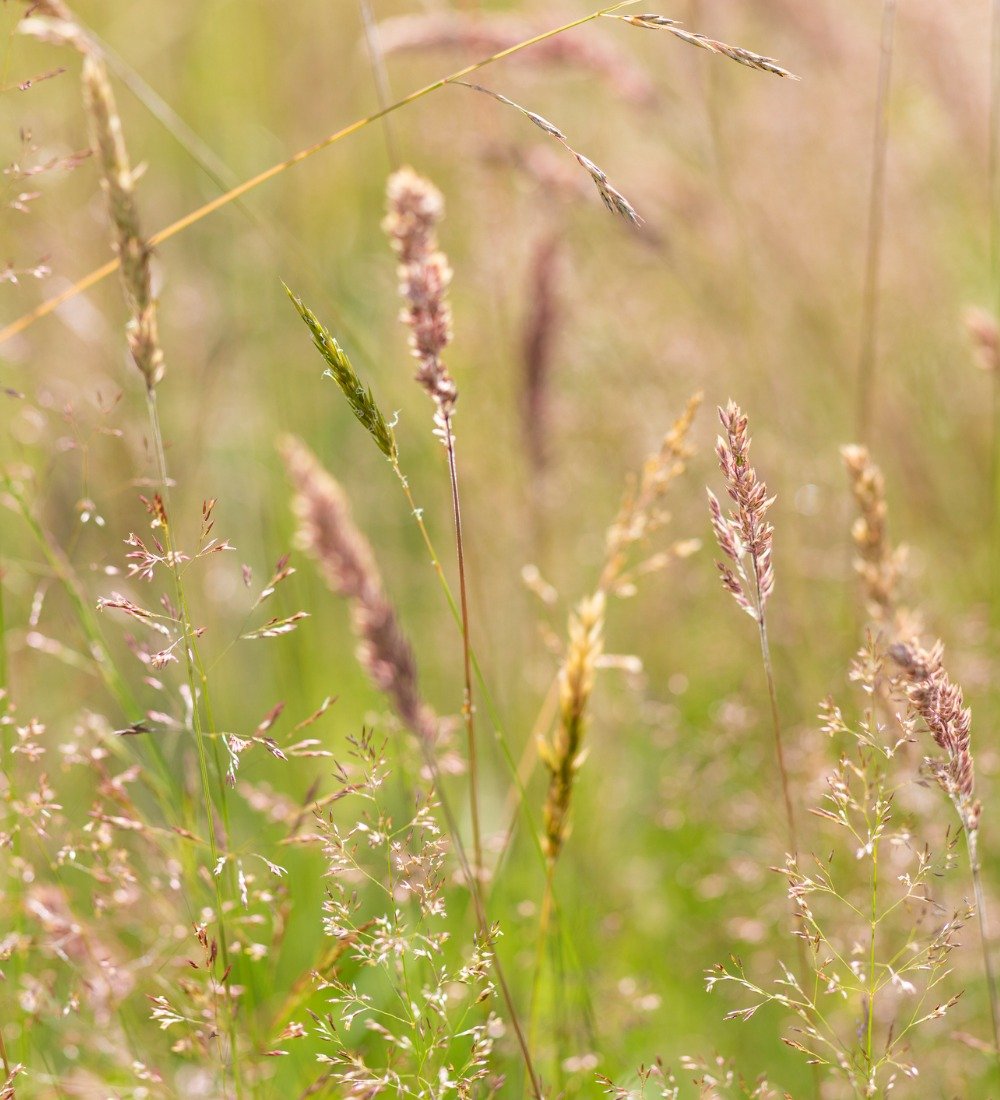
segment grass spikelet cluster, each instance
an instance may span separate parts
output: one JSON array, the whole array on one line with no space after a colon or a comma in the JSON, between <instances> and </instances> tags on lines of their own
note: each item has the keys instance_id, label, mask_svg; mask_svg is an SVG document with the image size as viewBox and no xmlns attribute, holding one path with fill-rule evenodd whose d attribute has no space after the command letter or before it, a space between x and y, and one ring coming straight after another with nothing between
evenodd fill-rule
<instances>
[{"instance_id":1,"label":"grass spikelet cluster","mask_svg":"<svg viewBox=\"0 0 1000 1100\"><path fill-rule=\"evenodd\" d=\"M458 397L457 388L441 356L452 339L451 312L446 293L453 275L447 259L438 247L436 228L444 213L443 197L435 186L408 167L400 169L391 176L387 188L387 211L383 226L398 260L399 291L405 303L400 319L408 327L411 352L418 363L416 379L434 401L440 431L451 420Z\"/></svg>"},{"instance_id":2,"label":"grass spikelet cluster","mask_svg":"<svg viewBox=\"0 0 1000 1100\"><path fill-rule=\"evenodd\" d=\"M725 516L716 495L708 489L711 520L719 547L732 564L718 563L723 587L731 594L742 609L759 623L763 623L765 606L774 589L774 574L771 562L773 528L765 518L776 497L768 495L766 484L759 479L749 457L751 441L748 430L748 418L734 402L730 401L726 408L717 410L726 435L717 438L716 451L729 496L737 508Z\"/></svg>"},{"instance_id":3,"label":"grass spikelet cluster","mask_svg":"<svg viewBox=\"0 0 1000 1100\"><path fill-rule=\"evenodd\" d=\"M588 704L593 687L597 662L602 653L605 606L604 594L599 592L580 603L569 619L569 644L567 654L559 675L559 724L552 742L539 741L539 753L550 774L549 786L544 808L544 846L548 860L555 862L569 834L568 817L574 778L584 759L582 745Z\"/></svg>"},{"instance_id":4,"label":"grass spikelet cluster","mask_svg":"<svg viewBox=\"0 0 1000 1100\"><path fill-rule=\"evenodd\" d=\"M609 211L635 226L641 226L642 220L632 205L619 190L611 184L605 172L591 160L572 147L563 131L541 115L528 109L506 96L477 84L457 81L457 83L484 94L518 111L544 133L553 138L565 148L592 180L604 205Z\"/></svg>"},{"instance_id":5,"label":"grass spikelet cluster","mask_svg":"<svg viewBox=\"0 0 1000 1100\"><path fill-rule=\"evenodd\" d=\"M397 450L393 429L386 420L375 400L371 388L362 384L350 360L336 339L322 324L311 310L286 285L285 290L297 311L312 335L314 344L328 365L327 373L337 384L343 393L356 417L369 433L383 454L392 461L396 458Z\"/></svg>"},{"instance_id":6,"label":"grass spikelet cluster","mask_svg":"<svg viewBox=\"0 0 1000 1100\"><path fill-rule=\"evenodd\" d=\"M662 30L691 45L725 57L741 65L788 79L799 80L797 76L781 66L774 59L737 46L733 46L709 37L703 34L685 29L677 20L662 15L648 14L626 15L619 14L610 16L642 29Z\"/></svg>"},{"instance_id":7,"label":"grass spikelet cluster","mask_svg":"<svg viewBox=\"0 0 1000 1100\"><path fill-rule=\"evenodd\" d=\"M886 523L887 509L884 478L880 469L873 461L867 448L859 445L848 445L840 449L858 514L851 528L851 535L856 549L855 568L862 582L867 610L876 622L900 633L913 633L913 624L907 621L908 613L898 607L898 585L905 571L907 554L904 547L893 547L888 538Z\"/></svg>"},{"instance_id":8,"label":"grass spikelet cluster","mask_svg":"<svg viewBox=\"0 0 1000 1100\"><path fill-rule=\"evenodd\" d=\"M136 176L129 162L117 108L104 63L91 51L84 56L82 79L85 104L98 154L110 219L115 231L115 248L120 264L121 280L127 304L131 315L127 327L129 349L149 391L153 391L164 375L164 354L159 340L156 302L153 294L150 261L151 248L141 232L134 194Z\"/></svg>"}]
</instances>

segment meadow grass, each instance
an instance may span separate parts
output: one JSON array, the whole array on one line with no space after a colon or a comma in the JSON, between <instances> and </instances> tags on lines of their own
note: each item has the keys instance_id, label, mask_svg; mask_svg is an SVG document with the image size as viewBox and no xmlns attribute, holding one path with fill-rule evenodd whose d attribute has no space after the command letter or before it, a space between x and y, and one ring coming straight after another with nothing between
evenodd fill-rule
<instances>
[{"instance_id":1,"label":"meadow grass","mask_svg":"<svg viewBox=\"0 0 1000 1100\"><path fill-rule=\"evenodd\" d=\"M0 569L1 1096L640 1097L990 1095L1000 1086L1000 1013L995 971L996 543L997 32L995 10L911 12L895 4L703 6L657 15L625 4L547 12L470 3L429 13L378 0L330 8L137 3L113 12L45 0L4 6L5 187ZM757 626L755 641L720 606L713 573ZM719 486L701 394L722 423L714 448L728 504L700 486Z\"/></svg>"}]
</instances>

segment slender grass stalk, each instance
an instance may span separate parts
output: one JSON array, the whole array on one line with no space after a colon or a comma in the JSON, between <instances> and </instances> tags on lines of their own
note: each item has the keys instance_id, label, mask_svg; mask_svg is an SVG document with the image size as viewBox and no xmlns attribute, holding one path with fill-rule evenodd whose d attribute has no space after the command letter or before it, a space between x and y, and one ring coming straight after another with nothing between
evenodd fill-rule
<instances>
[{"instance_id":1,"label":"slender grass stalk","mask_svg":"<svg viewBox=\"0 0 1000 1100\"><path fill-rule=\"evenodd\" d=\"M381 45L378 25L375 19L370 0L358 0L363 27L366 47L375 87L379 110L385 110L391 102L391 90L383 51ZM398 148L391 118L386 115L381 119L381 127L388 161L393 171L400 166L400 160Z\"/></svg>"},{"instance_id":2,"label":"slender grass stalk","mask_svg":"<svg viewBox=\"0 0 1000 1100\"><path fill-rule=\"evenodd\" d=\"M992 942L989 936L985 893L983 889L977 830L966 829L965 833L977 915L985 976L988 988L993 1034L995 1061L1000 1072L1000 999L991 953Z\"/></svg>"},{"instance_id":3,"label":"slender grass stalk","mask_svg":"<svg viewBox=\"0 0 1000 1100\"><path fill-rule=\"evenodd\" d=\"M455 843L455 851L472 897L480 932L485 935L490 929L483 898L480 878L473 872L461 840L456 821L443 794L440 772L430 746L422 744L425 760L431 772L440 803ZM493 965L506 1009L524 1062L531 1094L537 1100L544 1100L541 1084L535 1068L530 1045L523 1029L505 973L498 956L494 954Z\"/></svg>"},{"instance_id":4,"label":"slender grass stalk","mask_svg":"<svg viewBox=\"0 0 1000 1100\"><path fill-rule=\"evenodd\" d=\"M790 854L797 860L799 849L796 819L790 789L789 775L785 755L780 716L765 616L763 606L758 588L758 600L759 616L758 621L761 652L767 686L777 762L781 785ZM753 560L756 574L756 559Z\"/></svg>"},{"instance_id":5,"label":"slender grass stalk","mask_svg":"<svg viewBox=\"0 0 1000 1100\"><path fill-rule=\"evenodd\" d=\"M463 715L466 731L469 768L470 812L473 837L473 850L476 872L481 878L484 874L479 797L478 763L475 730L475 709L472 686L470 620L468 604L464 543L454 438L449 417L444 420L457 558L462 637L464 687Z\"/></svg>"},{"instance_id":6,"label":"slender grass stalk","mask_svg":"<svg viewBox=\"0 0 1000 1100\"><path fill-rule=\"evenodd\" d=\"M549 858L547 862L545 880L540 911L534 962L530 1002L529 1042L532 1049L538 1050L538 1034L542 1017L540 1003L541 982L544 971L545 952L549 944L549 934L554 901L554 892L555 860Z\"/></svg>"},{"instance_id":7,"label":"slender grass stalk","mask_svg":"<svg viewBox=\"0 0 1000 1100\"><path fill-rule=\"evenodd\" d=\"M766 484L758 478L749 456L751 442L747 418L732 400L725 409L718 410L725 435L717 438L716 452L727 486L727 494L737 507L726 516L713 492L708 492L711 521L720 548L730 563L717 562L724 588L733 596L739 606L757 623L763 667L766 679L777 766L783 799L789 862L798 868L799 843L767 628L765 608L775 584L771 558L773 529L766 516L775 498L769 497ZM800 932L795 938L800 967L804 980L810 972L805 940L806 924L800 913L797 919ZM813 1066L813 1093L818 1097L820 1093L818 1069Z\"/></svg>"},{"instance_id":8,"label":"slender grass stalk","mask_svg":"<svg viewBox=\"0 0 1000 1100\"><path fill-rule=\"evenodd\" d=\"M886 192L886 166L889 126L888 116L897 5L897 0L883 0L879 69L866 239L866 252L863 290L860 345L857 367L856 438L860 443L867 443L870 435L875 395L876 351L880 301L880 280Z\"/></svg>"},{"instance_id":9,"label":"slender grass stalk","mask_svg":"<svg viewBox=\"0 0 1000 1100\"><path fill-rule=\"evenodd\" d=\"M867 979L868 983L865 1034L865 1055L870 1074L873 1063L874 1008L877 985L875 973L876 961L876 937L879 920L878 911L878 840L875 839L872 849L870 882L871 896L871 905L869 927L870 936Z\"/></svg>"}]
</instances>

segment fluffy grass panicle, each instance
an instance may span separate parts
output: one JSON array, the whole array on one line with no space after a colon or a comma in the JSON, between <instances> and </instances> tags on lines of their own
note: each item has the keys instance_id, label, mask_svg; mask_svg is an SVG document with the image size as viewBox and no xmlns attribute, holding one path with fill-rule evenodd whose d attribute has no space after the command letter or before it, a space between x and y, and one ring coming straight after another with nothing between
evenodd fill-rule
<instances>
[{"instance_id":1,"label":"fluffy grass panicle","mask_svg":"<svg viewBox=\"0 0 1000 1100\"><path fill-rule=\"evenodd\" d=\"M718 411L725 434L717 438L716 451L729 495L736 507L725 516L714 492L707 490L712 524L720 548L731 564L718 563L723 586L734 598L739 606L759 623L763 620L765 606L774 589L774 574L771 562L773 527L765 518L776 497L768 495L766 484L759 479L749 456L751 442L747 415L732 401Z\"/></svg>"},{"instance_id":2,"label":"fluffy grass panicle","mask_svg":"<svg viewBox=\"0 0 1000 1100\"><path fill-rule=\"evenodd\" d=\"M439 430L451 419L458 397L457 387L442 357L452 338L451 308L446 294L453 275L448 260L437 244L437 226L444 214L444 201L439 189L408 167L403 167L390 177L387 187L387 214L382 224L398 260L399 291L405 303L400 318L409 329L410 350L418 364L416 379L435 403Z\"/></svg>"}]
</instances>

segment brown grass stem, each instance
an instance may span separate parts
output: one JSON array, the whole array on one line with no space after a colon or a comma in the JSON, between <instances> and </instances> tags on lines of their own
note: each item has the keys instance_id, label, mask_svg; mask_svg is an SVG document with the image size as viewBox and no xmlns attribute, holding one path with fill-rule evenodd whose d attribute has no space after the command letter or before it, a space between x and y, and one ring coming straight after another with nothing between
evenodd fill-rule
<instances>
[{"instance_id":1,"label":"brown grass stem","mask_svg":"<svg viewBox=\"0 0 1000 1100\"><path fill-rule=\"evenodd\" d=\"M468 604L464 542L454 437L451 427L450 417L445 417L444 432L447 452L458 570L463 658L464 692L462 712L466 731L469 772L470 812L473 841L473 853L476 875L481 878L484 872L482 850L477 753L472 684L470 623Z\"/></svg>"},{"instance_id":2,"label":"brown grass stem","mask_svg":"<svg viewBox=\"0 0 1000 1100\"><path fill-rule=\"evenodd\" d=\"M497 706L490 691L474 647L470 647L470 658L481 700L494 732L496 741L509 773L517 805L512 809L515 815L519 812L525 815L535 850L544 864L544 855L526 795L525 758L534 752L535 737L531 738L519 763L514 762ZM447 579L420 509L417 505L408 481L396 459L392 465L419 531L456 626L461 631L461 612ZM510 842L516 822L512 821L508 829L504 852Z\"/></svg>"},{"instance_id":3,"label":"brown grass stem","mask_svg":"<svg viewBox=\"0 0 1000 1100\"><path fill-rule=\"evenodd\" d=\"M565 33L632 4L636 0L624 0L528 38L424 86L369 115L348 124L280 162L273 165L192 211L150 236L147 241L151 247L156 247L296 165L372 124L417 101L488 66L556 36ZM0 344L25 330L35 322L50 314L61 305L102 281L120 267L116 257L95 269L58 294L46 300L34 309L0 329Z\"/></svg>"},{"instance_id":4,"label":"brown grass stem","mask_svg":"<svg viewBox=\"0 0 1000 1100\"><path fill-rule=\"evenodd\" d=\"M879 285L884 228L886 192L886 166L889 124L888 118L897 0L884 0L883 7L877 96L872 151L872 164L867 221L865 267L862 300L861 332L857 371L856 437L861 444L869 441L873 414L880 293Z\"/></svg>"}]
</instances>

